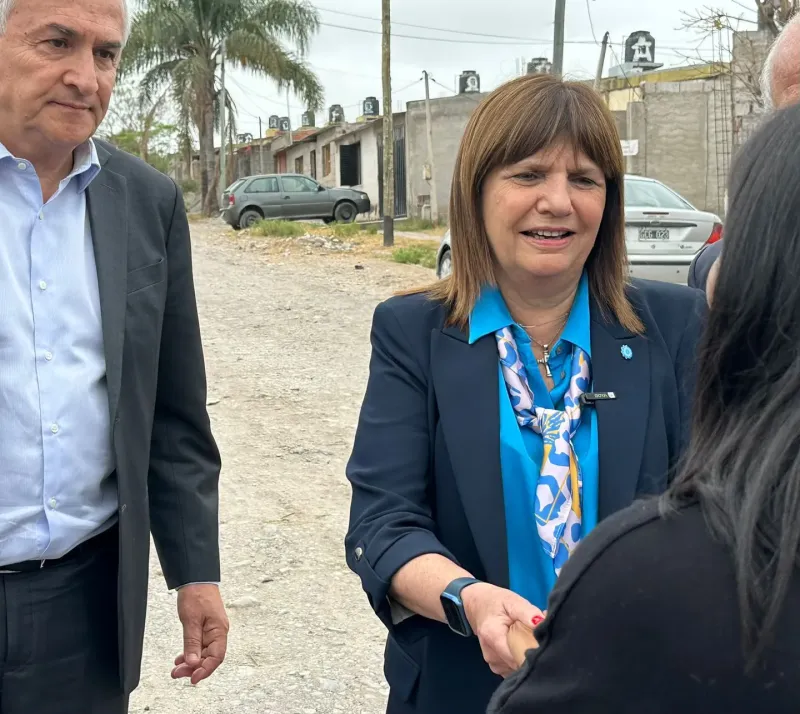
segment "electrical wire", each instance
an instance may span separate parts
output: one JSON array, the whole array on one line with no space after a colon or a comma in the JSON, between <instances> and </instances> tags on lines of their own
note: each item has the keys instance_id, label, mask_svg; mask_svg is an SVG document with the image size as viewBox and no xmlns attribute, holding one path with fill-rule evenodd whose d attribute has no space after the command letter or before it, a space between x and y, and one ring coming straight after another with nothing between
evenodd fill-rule
<instances>
[{"instance_id":1,"label":"electrical wire","mask_svg":"<svg viewBox=\"0 0 800 714\"><path fill-rule=\"evenodd\" d=\"M398 38L461 44L470 44L504 46L517 46L521 44L532 45L543 45L548 46L552 44L552 39L542 39L514 36L494 35L419 25L397 22L393 20L392 25L400 25L435 31L449 32L455 34L484 37L507 40L506 42L488 42L476 40L460 40L452 38L427 37L392 33L391 37ZM358 28L320 21L321 26L374 35L382 35L382 31L363 28ZM370 17L320 8L325 11L369 21L382 22L379 18ZM565 44L584 45L595 45L597 42L596 38L584 40L565 40ZM686 47L669 47L665 46L660 49L668 50L687 51L695 49Z\"/></svg>"}]
</instances>

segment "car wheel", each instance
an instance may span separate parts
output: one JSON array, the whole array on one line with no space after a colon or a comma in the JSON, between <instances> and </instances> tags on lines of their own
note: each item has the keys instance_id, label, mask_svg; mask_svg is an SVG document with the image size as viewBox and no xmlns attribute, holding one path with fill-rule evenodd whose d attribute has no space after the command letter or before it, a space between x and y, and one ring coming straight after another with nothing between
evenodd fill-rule
<instances>
[{"instance_id":1,"label":"car wheel","mask_svg":"<svg viewBox=\"0 0 800 714\"><path fill-rule=\"evenodd\" d=\"M449 277L452 272L452 261L451 250L447 249L442 255L439 264L438 277L443 279Z\"/></svg>"},{"instance_id":2,"label":"car wheel","mask_svg":"<svg viewBox=\"0 0 800 714\"><path fill-rule=\"evenodd\" d=\"M263 216L258 211L252 210L247 210L242 213L239 220L239 224L241 228L249 228L259 221L263 220Z\"/></svg>"},{"instance_id":3,"label":"car wheel","mask_svg":"<svg viewBox=\"0 0 800 714\"><path fill-rule=\"evenodd\" d=\"M335 219L331 217L327 217L329 218L324 218L322 219L324 224L328 225L334 222Z\"/></svg>"},{"instance_id":4,"label":"car wheel","mask_svg":"<svg viewBox=\"0 0 800 714\"><path fill-rule=\"evenodd\" d=\"M344 223L350 223L354 222L357 215L357 210L354 204L347 202L343 202L337 206L334 213L334 217L337 222Z\"/></svg>"}]
</instances>

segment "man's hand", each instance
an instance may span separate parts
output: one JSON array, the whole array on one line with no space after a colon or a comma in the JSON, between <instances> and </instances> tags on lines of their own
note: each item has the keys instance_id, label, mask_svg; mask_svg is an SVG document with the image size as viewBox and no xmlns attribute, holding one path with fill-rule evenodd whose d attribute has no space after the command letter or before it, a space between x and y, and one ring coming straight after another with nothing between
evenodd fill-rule
<instances>
[{"instance_id":1,"label":"man's hand","mask_svg":"<svg viewBox=\"0 0 800 714\"><path fill-rule=\"evenodd\" d=\"M510 648L508 639L509 631L514 623L520 623L530 628L534 618L541 618L544 613L522 597L508 590L486 583L478 583L466 587L461 594L466 616L472 628L479 640L484 659L495 674L506 677L518 668L519 664Z\"/></svg>"},{"instance_id":2,"label":"man's hand","mask_svg":"<svg viewBox=\"0 0 800 714\"><path fill-rule=\"evenodd\" d=\"M205 584L183 586L179 591L177 604L179 617L183 627L184 651L175 660L175 666L172 672L172 679L190 677L192 684L196 684L210 676L219 666L225 658L229 623L220 594L218 586Z\"/></svg>"}]
</instances>

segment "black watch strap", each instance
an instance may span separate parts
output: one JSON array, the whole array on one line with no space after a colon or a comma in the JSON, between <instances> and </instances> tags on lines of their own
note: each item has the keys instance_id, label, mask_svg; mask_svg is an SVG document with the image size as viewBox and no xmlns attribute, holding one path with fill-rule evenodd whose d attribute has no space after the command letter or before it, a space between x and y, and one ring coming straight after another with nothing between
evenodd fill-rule
<instances>
[{"instance_id":1,"label":"black watch strap","mask_svg":"<svg viewBox=\"0 0 800 714\"><path fill-rule=\"evenodd\" d=\"M449 627L456 633L464 637L468 637L472 636L473 632L465 613L461 594L464 589L470 585L482 582L472 577L464 577L456 579L449 584L440 597L443 609L448 622Z\"/></svg>"}]
</instances>

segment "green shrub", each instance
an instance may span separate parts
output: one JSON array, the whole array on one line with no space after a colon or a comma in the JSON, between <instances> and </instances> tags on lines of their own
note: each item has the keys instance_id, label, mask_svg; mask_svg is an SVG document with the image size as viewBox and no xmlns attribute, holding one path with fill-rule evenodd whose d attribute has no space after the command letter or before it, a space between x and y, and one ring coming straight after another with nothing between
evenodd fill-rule
<instances>
[{"instance_id":1,"label":"green shrub","mask_svg":"<svg viewBox=\"0 0 800 714\"><path fill-rule=\"evenodd\" d=\"M370 224L364 227L364 232L370 235L377 235L379 231L382 231L382 227L377 224Z\"/></svg>"},{"instance_id":2,"label":"green shrub","mask_svg":"<svg viewBox=\"0 0 800 714\"><path fill-rule=\"evenodd\" d=\"M413 264L432 269L436 268L436 262L437 248L432 246L421 245L395 249L392 254L392 259L396 262L406 264Z\"/></svg>"},{"instance_id":3,"label":"green shrub","mask_svg":"<svg viewBox=\"0 0 800 714\"><path fill-rule=\"evenodd\" d=\"M337 238L350 238L361 233L361 226L356 223L334 223L330 225L333 236Z\"/></svg>"},{"instance_id":4,"label":"green shrub","mask_svg":"<svg viewBox=\"0 0 800 714\"><path fill-rule=\"evenodd\" d=\"M298 237L303 235L308 232L308 227L304 224L291 221L277 220L262 220L255 224L251 229L252 234L265 237L278 237L283 238Z\"/></svg>"},{"instance_id":5,"label":"green shrub","mask_svg":"<svg viewBox=\"0 0 800 714\"><path fill-rule=\"evenodd\" d=\"M402 231L416 232L435 229L438 226L433 222L426 219L421 219L413 218L400 220L395 223L395 229Z\"/></svg>"},{"instance_id":6,"label":"green shrub","mask_svg":"<svg viewBox=\"0 0 800 714\"><path fill-rule=\"evenodd\" d=\"M180 187L184 195L197 193L199 190L199 183L195 180L189 179L181 182Z\"/></svg>"}]
</instances>

